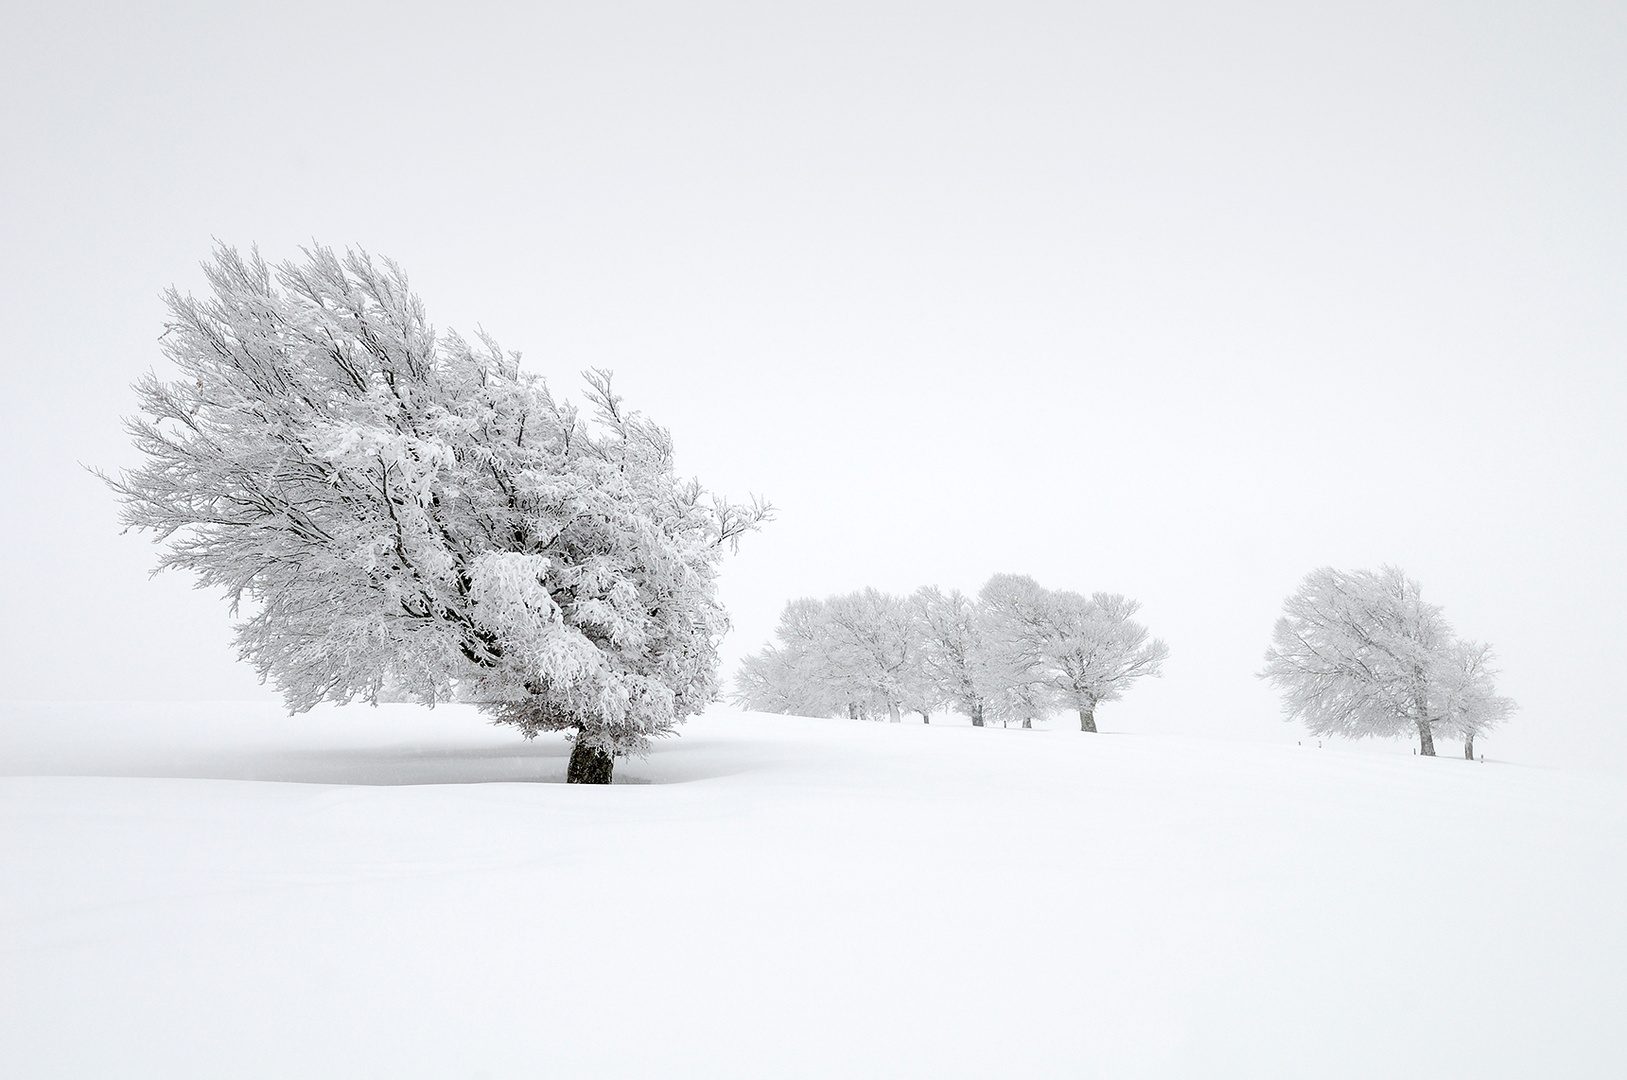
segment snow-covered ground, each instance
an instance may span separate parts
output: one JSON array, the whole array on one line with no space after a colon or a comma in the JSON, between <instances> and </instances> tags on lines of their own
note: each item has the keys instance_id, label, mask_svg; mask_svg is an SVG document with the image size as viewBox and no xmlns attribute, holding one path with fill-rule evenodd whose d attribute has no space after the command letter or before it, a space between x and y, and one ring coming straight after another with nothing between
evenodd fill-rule
<instances>
[{"instance_id":1,"label":"snow-covered ground","mask_svg":"<svg viewBox=\"0 0 1627 1080\"><path fill-rule=\"evenodd\" d=\"M1160 737L807 720L713 711L602 788L565 786L562 740L526 742L463 708L348 707L291 719L269 705L0 705L0 1075L11 1077L1616 1077L1627 1075L1627 780L1505 763Z\"/></svg>"}]
</instances>

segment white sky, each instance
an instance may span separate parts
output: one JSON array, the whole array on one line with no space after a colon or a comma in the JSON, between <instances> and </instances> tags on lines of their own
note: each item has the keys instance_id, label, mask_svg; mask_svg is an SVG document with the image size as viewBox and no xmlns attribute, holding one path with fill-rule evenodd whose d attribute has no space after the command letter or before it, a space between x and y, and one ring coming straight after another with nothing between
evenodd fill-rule
<instances>
[{"instance_id":1,"label":"white sky","mask_svg":"<svg viewBox=\"0 0 1627 1080\"><path fill-rule=\"evenodd\" d=\"M158 359L162 287L198 288L212 236L284 259L313 238L397 257L441 327L486 328L571 396L585 366L611 366L630 401L673 429L683 469L728 494L766 493L781 513L725 570L723 594L736 622L725 666L766 641L788 597L932 583L974 591L992 571L1029 572L1049 586L1129 593L1174 651L1164 679L1101 711L1104 728L1287 739L1273 696L1254 677L1282 599L1313 566L1403 565L1466 635L1494 642L1521 714L1487 752L1531 760L1627 761L1622 695L1627 535L1627 8L1620 4L1014 4L615 4L540 4L533 14L327 5L9 5L0 45L0 431L5 457L0 692L5 698L203 699L266 696L231 653L225 605L174 576L150 581L151 545L118 532L113 498L77 464L134 465L118 418L134 409L128 383Z\"/></svg>"}]
</instances>

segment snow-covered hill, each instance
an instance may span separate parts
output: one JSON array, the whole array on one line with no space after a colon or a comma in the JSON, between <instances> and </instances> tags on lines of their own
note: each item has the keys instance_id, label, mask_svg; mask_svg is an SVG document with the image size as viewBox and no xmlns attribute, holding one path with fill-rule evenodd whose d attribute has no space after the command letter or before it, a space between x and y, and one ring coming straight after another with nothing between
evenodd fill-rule
<instances>
[{"instance_id":1,"label":"snow-covered hill","mask_svg":"<svg viewBox=\"0 0 1627 1080\"><path fill-rule=\"evenodd\" d=\"M0 706L0 1076L57 1077L1577 1077L1627 1075L1626 780L1501 763L1139 736L807 720L713 711L602 788L563 786L564 742L525 742L463 708L349 707L290 719L271 706Z\"/></svg>"}]
</instances>

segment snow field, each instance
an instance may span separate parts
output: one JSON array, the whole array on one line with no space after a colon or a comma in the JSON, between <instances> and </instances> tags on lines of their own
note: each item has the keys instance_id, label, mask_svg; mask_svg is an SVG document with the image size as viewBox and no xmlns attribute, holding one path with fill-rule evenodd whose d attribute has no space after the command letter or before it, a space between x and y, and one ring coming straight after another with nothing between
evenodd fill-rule
<instances>
[{"instance_id":1,"label":"snow field","mask_svg":"<svg viewBox=\"0 0 1627 1080\"><path fill-rule=\"evenodd\" d=\"M461 707L326 708L292 719L273 706L0 706L0 1075L23 1077L1615 1077L1627 1072L1627 938L1619 918L1627 868L1627 780L1515 765L1145 736L794 719L716 709L619 771L611 788L565 786L563 740L525 742Z\"/></svg>"}]
</instances>

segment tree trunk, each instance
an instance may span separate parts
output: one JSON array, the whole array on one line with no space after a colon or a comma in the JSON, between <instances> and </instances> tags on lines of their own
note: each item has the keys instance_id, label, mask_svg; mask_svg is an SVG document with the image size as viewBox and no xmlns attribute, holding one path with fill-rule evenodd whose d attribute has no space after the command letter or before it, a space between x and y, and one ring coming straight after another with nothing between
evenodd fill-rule
<instances>
[{"instance_id":1,"label":"tree trunk","mask_svg":"<svg viewBox=\"0 0 1627 1080\"><path fill-rule=\"evenodd\" d=\"M847 705L849 718L855 720L859 718L858 707L856 703L850 703Z\"/></svg>"},{"instance_id":2,"label":"tree trunk","mask_svg":"<svg viewBox=\"0 0 1627 1080\"><path fill-rule=\"evenodd\" d=\"M888 707L888 718L890 723L901 723L901 715L899 707L896 703L889 702Z\"/></svg>"},{"instance_id":3,"label":"tree trunk","mask_svg":"<svg viewBox=\"0 0 1627 1080\"><path fill-rule=\"evenodd\" d=\"M1087 708L1080 708L1079 713L1082 732L1097 733L1097 728L1093 716L1094 705Z\"/></svg>"},{"instance_id":4,"label":"tree trunk","mask_svg":"<svg viewBox=\"0 0 1627 1080\"><path fill-rule=\"evenodd\" d=\"M978 706L974 711L971 719L973 727L984 727L985 725L982 706Z\"/></svg>"},{"instance_id":5,"label":"tree trunk","mask_svg":"<svg viewBox=\"0 0 1627 1080\"><path fill-rule=\"evenodd\" d=\"M1022 729L1032 729L1032 719L1030 718L1028 719L1024 719L1022 723Z\"/></svg>"},{"instance_id":6,"label":"tree trunk","mask_svg":"<svg viewBox=\"0 0 1627 1080\"><path fill-rule=\"evenodd\" d=\"M923 711L922 713L923 719L923 723L926 725L930 725L931 722L930 713Z\"/></svg>"},{"instance_id":7,"label":"tree trunk","mask_svg":"<svg viewBox=\"0 0 1627 1080\"><path fill-rule=\"evenodd\" d=\"M1474 760L1474 736L1472 732L1466 735L1464 739L1464 750L1465 758L1469 760Z\"/></svg>"},{"instance_id":8,"label":"tree trunk","mask_svg":"<svg viewBox=\"0 0 1627 1080\"><path fill-rule=\"evenodd\" d=\"M1420 753L1424 756L1435 756L1432 729L1432 725L1427 721L1419 721L1417 725L1420 738Z\"/></svg>"},{"instance_id":9,"label":"tree trunk","mask_svg":"<svg viewBox=\"0 0 1627 1080\"><path fill-rule=\"evenodd\" d=\"M566 783L571 784L611 784L612 776L614 760L612 756L597 748L587 746L579 737L573 748L568 765Z\"/></svg>"}]
</instances>

